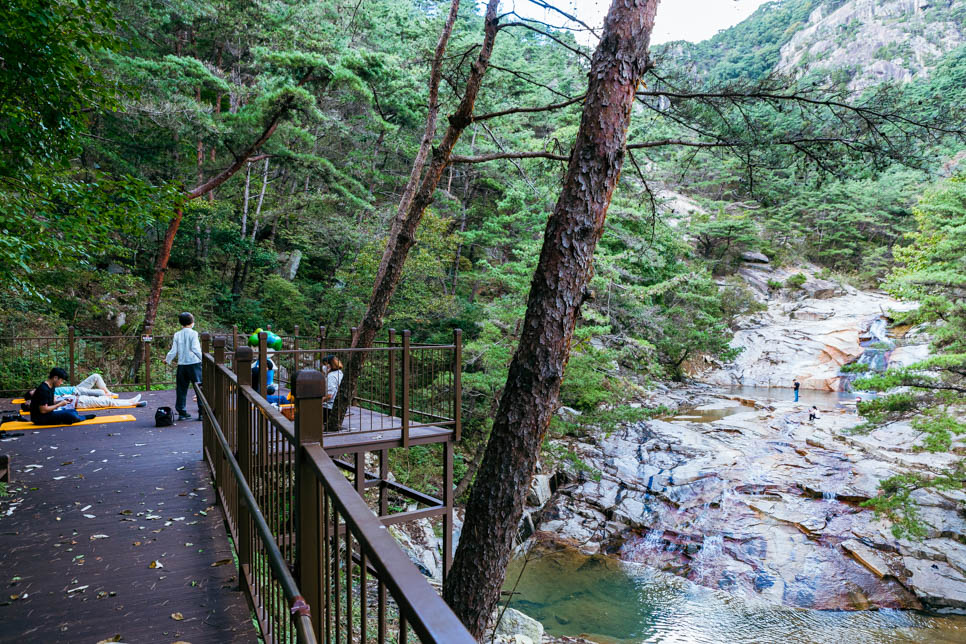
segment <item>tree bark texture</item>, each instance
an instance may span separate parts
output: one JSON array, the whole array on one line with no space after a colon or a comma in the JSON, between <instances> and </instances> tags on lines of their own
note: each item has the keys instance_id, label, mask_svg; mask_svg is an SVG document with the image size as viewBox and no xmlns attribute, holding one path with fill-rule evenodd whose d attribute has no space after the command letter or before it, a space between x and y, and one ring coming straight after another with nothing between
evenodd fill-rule
<instances>
[{"instance_id":1,"label":"tree bark texture","mask_svg":"<svg viewBox=\"0 0 966 644\"><path fill-rule=\"evenodd\" d=\"M606 213L622 167L634 95L647 64L647 50L659 0L614 0L606 17L600 43L592 59L588 90L580 125L560 196L546 227L543 247L532 283L519 344L513 358L480 470L470 493L466 519L451 572L444 585L443 596L474 636L482 637L497 601L542 441L556 406L576 320L591 275L594 251L603 230Z\"/></svg>"},{"instance_id":2,"label":"tree bark texture","mask_svg":"<svg viewBox=\"0 0 966 644\"><path fill-rule=\"evenodd\" d=\"M456 110L449 118L449 124L439 145L432 149L432 158L403 218L398 218L391 231L366 313L352 341L352 347L371 347L376 335L380 329L391 297L400 280L404 263L415 240L415 231L424 213L432 202L437 187L447 166L453 150L460 136L471 123L474 106L489 60L499 27L497 12L500 0L489 0L485 16L484 39L477 59L472 65L463 96ZM353 397L362 367L367 357L364 352L353 352L344 366L345 379L340 387L334 406L334 413L330 415L327 430L332 431L339 427Z\"/></svg>"}]
</instances>

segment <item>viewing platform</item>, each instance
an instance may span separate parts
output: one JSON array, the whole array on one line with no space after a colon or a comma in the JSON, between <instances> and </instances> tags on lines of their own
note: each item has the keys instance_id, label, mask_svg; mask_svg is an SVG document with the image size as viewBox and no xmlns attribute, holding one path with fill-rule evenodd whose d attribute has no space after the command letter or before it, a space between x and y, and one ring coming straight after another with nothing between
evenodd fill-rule
<instances>
[{"instance_id":1,"label":"viewing platform","mask_svg":"<svg viewBox=\"0 0 966 644\"><path fill-rule=\"evenodd\" d=\"M154 410L175 403L173 390L145 392L146 408L116 410L134 415L134 421L0 432L0 456L10 456L10 497L2 500L0 567L9 572L0 641L253 642L432 642L470 643L474 640L385 529L387 525L427 518L441 522L443 574L448 575L453 549L453 446L460 436L461 336L457 330L451 345L415 345L407 331L371 348L356 349L325 339L323 330L316 345L295 333L278 352L266 349L264 333L257 348L237 346L236 335L204 336L203 384L193 386L203 421L180 421L172 427L154 428ZM366 354L351 404L338 431L323 432L324 375L317 370L326 354L343 358L360 351ZM441 489L419 490L400 484L390 473L390 450L439 443ZM75 378L85 375L99 340L85 340L84 360L78 360L80 342L72 333L68 338L0 338L0 361L34 344L55 365L68 363ZM275 363L276 384L293 394L292 404L272 405L265 398L264 370L254 372L261 382L252 383L252 363ZM140 344L142 360L127 372L136 374L132 388L151 373L151 336L123 339Z\"/></svg>"}]
</instances>

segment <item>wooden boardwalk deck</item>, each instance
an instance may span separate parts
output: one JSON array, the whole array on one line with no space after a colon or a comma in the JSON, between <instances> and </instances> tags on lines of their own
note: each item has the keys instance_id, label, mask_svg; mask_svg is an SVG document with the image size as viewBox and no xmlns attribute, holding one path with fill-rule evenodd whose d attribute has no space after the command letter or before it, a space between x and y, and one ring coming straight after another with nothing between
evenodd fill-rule
<instances>
[{"instance_id":1,"label":"wooden boardwalk deck","mask_svg":"<svg viewBox=\"0 0 966 644\"><path fill-rule=\"evenodd\" d=\"M100 413L133 413L136 422L26 431L22 437L0 432L0 453L12 455L11 495L0 500L0 642L75 642L90 644L117 636L128 644L183 641L194 644L258 641L246 598L241 591L221 515L201 455L201 423L193 421L158 430L152 421L156 407L174 405L174 391L145 393L148 407Z\"/></svg>"}]
</instances>

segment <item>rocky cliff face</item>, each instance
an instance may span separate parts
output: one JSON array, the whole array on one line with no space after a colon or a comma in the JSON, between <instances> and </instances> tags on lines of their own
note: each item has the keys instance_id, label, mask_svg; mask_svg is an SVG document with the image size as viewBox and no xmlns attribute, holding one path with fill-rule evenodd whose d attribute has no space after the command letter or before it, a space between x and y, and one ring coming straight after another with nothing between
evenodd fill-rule
<instances>
[{"instance_id":1,"label":"rocky cliff face","mask_svg":"<svg viewBox=\"0 0 966 644\"><path fill-rule=\"evenodd\" d=\"M910 310L916 304L901 302L880 293L866 292L815 277L811 269L775 269L764 263L747 262L738 272L765 303L767 310L739 320L740 327L731 344L743 350L732 363L691 375L704 382L712 384L766 387L791 387L794 380L798 380L804 389L839 391L846 388L841 371L842 366L860 360L876 340L870 330L876 322L892 311ZM913 343L885 353L883 360L910 363L928 355L927 339L922 338ZM783 283L792 275L799 272L809 277L800 288L771 288L768 284Z\"/></svg>"},{"instance_id":2,"label":"rocky cliff face","mask_svg":"<svg viewBox=\"0 0 966 644\"><path fill-rule=\"evenodd\" d=\"M940 57L966 41L966 27L960 18L966 14L964 0L853 0L826 3L813 10L806 26L795 33L782 48L777 70L799 74L812 70L850 70L852 75L850 87L857 90L885 81L908 82L925 75Z\"/></svg>"},{"instance_id":3,"label":"rocky cliff face","mask_svg":"<svg viewBox=\"0 0 966 644\"><path fill-rule=\"evenodd\" d=\"M931 474L944 471L957 455L916 452L921 437L906 423L894 423L866 435L849 435L846 430L861 421L850 407L837 406L833 395L827 404L819 403L819 419L809 420L808 404L771 401L751 405L722 400L669 420L645 422L597 437L594 443L571 446L599 477L579 473L564 481L536 519L538 538L574 545L588 553L605 552L682 576L699 584L791 606L822 609L915 608L966 610L966 520L961 510L966 496L961 492L917 492L928 534L923 542L894 538L889 525L859 504L876 494L879 481L894 474L916 472ZM705 418L723 409L734 413L716 421Z\"/></svg>"}]
</instances>

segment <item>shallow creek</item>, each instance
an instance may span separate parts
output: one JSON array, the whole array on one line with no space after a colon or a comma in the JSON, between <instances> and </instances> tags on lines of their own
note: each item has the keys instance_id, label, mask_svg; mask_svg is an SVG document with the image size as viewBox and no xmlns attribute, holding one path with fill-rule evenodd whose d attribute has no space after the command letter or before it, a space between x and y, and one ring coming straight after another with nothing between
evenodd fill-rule
<instances>
[{"instance_id":1,"label":"shallow creek","mask_svg":"<svg viewBox=\"0 0 966 644\"><path fill-rule=\"evenodd\" d=\"M624 544L618 556L585 555L569 547L536 545L511 563L503 590L513 592L511 606L540 621L551 636L580 636L602 644L626 644L648 642L723 642L730 644L749 642L912 642L939 643L966 642L966 617L958 615L934 615L908 610L819 610L786 605L767 600L746 585L724 583L717 575L723 546L735 554L734 540L724 545L722 536L706 536L700 552L690 560L691 577L683 578L666 571L680 565L667 560L668 553L677 549L662 530L654 529ZM786 405L794 401L794 392L787 388L723 387L718 390L721 400L662 418L669 427L722 426L717 421L754 410L754 403ZM842 583L828 563L846 558L832 548L822 548L811 569L806 558L790 587L808 595L803 605L809 606L812 594L819 595L823 585ZM823 415L853 414L856 394L802 389L796 410L816 405ZM801 499L801 506L830 512L822 517L854 512L835 500L835 494L823 494L824 500ZM745 481L767 483L770 465L762 464L763 470ZM702 510L701 522L727 505L720 500L718 510ZM733 525L711 531L732 538ZM726 523L739 523L734 514ZM839 459L828 465L833 472ZM816 449L815 460L825 452Z\"/></svg>"},{"instance_id":2,"label":"shallow creek","mask_svg":"<svg viewBox=\"0 0 966 644\"><path fill-rule=\"evenodd\" d=\"M846 643L871 642L961 643L966 641L966 616L933 616L911 611L886 610L872 611L823 611L791 608L700 586L678 577L637 564L624 563L603 555L585 556L571 550L536 550L511 562L504 590L515 592L511 606L541 621L550 636L581 636L602 644L634 644L646 642L697 642L737 644L747 642Z\"/></svg>"}]
</instances>

